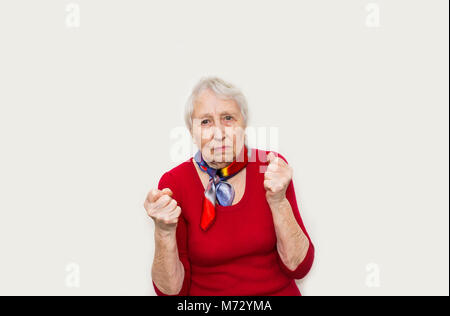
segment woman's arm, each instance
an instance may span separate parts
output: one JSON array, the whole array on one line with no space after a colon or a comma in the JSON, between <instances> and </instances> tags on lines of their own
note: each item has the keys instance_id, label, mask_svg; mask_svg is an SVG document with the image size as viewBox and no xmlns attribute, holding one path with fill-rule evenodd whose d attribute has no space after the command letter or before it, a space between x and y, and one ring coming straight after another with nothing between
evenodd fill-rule
<instances>
[{"instance_id":1,"label":"woman's arm","mask_svg":"<svg viewBox=\"0 0 450 316\"><path fill-rule=\"evenodd\" d=\"M290 270L295 270L303 261L307 255L310 244L308 237L304 233L294 217L293 211L289 201L285 198L280 201L270 204L269 205L271 209L277 238L277 250L282 261Z\"/></svg>"},{"instance_id":2,"label":"woman's arm","mask_svg":"<svg viewBox=\"0 0 450 316\"><path fill-rule=\"evenodd\" d=\"M155 252L151 272L155 293L159 296L167 296L174 295L183 296L188 295L190 286L190 264L187 252L187 224L178 201L182 201L182 196L177 188L175 178L167 171L159 181L158 188L150 192L144 205L148 214L155 221Z\"/></svg>"},{"instance_id":3,"label":"woman's arm","mask_svg":"<svg viewBox=\"0 0 450 316\"><path fill-rule=\"evenodd\" d=\"M167 295L177 295L181 290L185 275L184 267L178 256L178 250L176 236L176 232L165 232L155 227L155 253L152 268L152 277L153 281L160 291Z\"/></svg>"},{"instance_id":4,"label":"woman's arm","mask_svg":"<svg viewBox=\"0 0 450 316\"><path fill-rule=\"evenodd\" d=\"M314 254L315 250L310 238L307 233L299 213L292 177L293 173L292 169L288 164L285 158L279 154L282 159L277 158L272 152L268 156L269 164L265 173L264 185L266 190L266 198L272 212L273 220L277 238L277 247L278 257L282 270L290 277L297 279L303 278L309 271L314 260Z\"/></svg>"},{"instance_id":5,"label":"woman's arm","mask_svg":"<svg viewBox=\"0 0 450 316\"><path fill-rule=\"evenodd\" d=\"M169 295L177 294L181 289L184 277L184 267L179 259L176 235L178 220L181 213L181 209L177 204L176 200L172 198L173 192L168 188L161 190L153 190L149 193L144 205L148 215L155 221L155 254L152 269L152 278L154 283L164 294Z\"/></svg>"}]
</instances>

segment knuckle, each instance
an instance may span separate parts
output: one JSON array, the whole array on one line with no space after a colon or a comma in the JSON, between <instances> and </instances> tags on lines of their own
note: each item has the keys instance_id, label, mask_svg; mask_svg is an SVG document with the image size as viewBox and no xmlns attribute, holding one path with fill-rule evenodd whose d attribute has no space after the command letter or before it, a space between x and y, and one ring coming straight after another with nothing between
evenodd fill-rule
<instances>
[{"instance_id":1,"label":"knuckle","mask_svg":"<svg viewBox=\"0 0 450 316\"><path fill-rule=\"evenodd\" d=\"M166 195L161 196L158 200L158 204L159 203L164 205L168 203L170 198Z\"/></svg>"}]
</instances>

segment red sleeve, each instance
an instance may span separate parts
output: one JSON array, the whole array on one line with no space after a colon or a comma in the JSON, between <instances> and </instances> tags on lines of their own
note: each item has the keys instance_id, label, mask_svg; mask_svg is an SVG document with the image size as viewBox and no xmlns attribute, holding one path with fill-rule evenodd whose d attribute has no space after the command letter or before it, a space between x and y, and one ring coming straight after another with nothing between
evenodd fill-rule
<instances>
[{"instance_id":1,"label":"red sleeve","mask_svg":"<svg viewBox=\"0 0 450 316\"><path fill-rule=\"evenodd\" d=\"M293 213L296 220L303 232L307 237L309 241L309 247L306 255L304 259L298 266L294 271L290 270L283 262L277 251L277 258L281 268L284 273L289 277L293 279L302 279L308 273L312 266L314 259L315 253L315 249L313 244L305 228L299 212L293 181L291 180L286 192L286 197L290 203L292 208ZM287 160L280 154L276 154L280 157L287 163Z\"/></svg>"},{"instance_id":2,"label":"red sleeve","mask_svg":"<svg viewBox=\"0 0 450 316\"><path fill-rule=\"evenodd\" d=\"M190 263L188 258L187 249L187 225L182 211L178 221L176 235L178 251L179 258L182 263L184 267L185 275L182 287L179 293L175 295L169 295L165 294L159 290L153 281L152 281L155 292L158 296L187 296L189 292L190 284ZM158 185L158 189L161 190L165 188L170 188L173 193L173 197L178 203L182 210L181 198L180 191L178 191L175 184L176 182L172 175L167 171L161 178Z\"/></svg>"}]
</instances>

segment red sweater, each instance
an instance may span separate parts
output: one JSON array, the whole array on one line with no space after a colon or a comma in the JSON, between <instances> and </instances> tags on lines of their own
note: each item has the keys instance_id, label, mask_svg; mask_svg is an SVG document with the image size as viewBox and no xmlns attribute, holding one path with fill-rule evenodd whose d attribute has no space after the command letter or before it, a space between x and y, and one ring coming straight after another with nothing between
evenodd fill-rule
<instances>
[{"instance_id":1,"label":"red sweater","mask_svg":"<svg viewBox=\"0 0 450 316\"><path fill-rule=\"evenodd\" d=\"M295 218L311 243L305 258L294 271L289 270L284 264L279 256L276 246L276 235L271 210L265 198L264 175L265 158L268 151L252 149L247 167L245 193L241 200L237 204L227 207L216 205L216 221L206 233L200 229L200 217L205 190L191 158L164 174L159 181L158 189L169 188L173 191L173 196L182 210L177 227L176 235L180 261L183 263L185 271L184 283L178 295L207 296L251 296L256 295L267 296L272 295L297 296L301 295L294 279L301 279L310 271L314 258L314 247L300 217L293 182L289 184L286 195L291 205ZM156 287L153 282L156 295L167 296ZM282 159L287 160L279 154Z\"/></svg>"}]
</instances>

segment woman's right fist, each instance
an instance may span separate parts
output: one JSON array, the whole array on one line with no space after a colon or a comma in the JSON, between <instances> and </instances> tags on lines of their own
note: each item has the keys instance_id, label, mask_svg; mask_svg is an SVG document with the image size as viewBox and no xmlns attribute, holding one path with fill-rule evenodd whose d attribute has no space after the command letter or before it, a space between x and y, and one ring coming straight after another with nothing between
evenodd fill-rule
<instances>
[{"instance_id":1,"label":"woman's right fist","mask_svg":"<svg viewBox=\"0 0 450 316\"><path fill-rule=\"evenodd\" d=\"M176 230L179 215L181 214L181 208L177 204L176 200L172 198L173 193L168 187L162 190L154 189L149 192L146 199L144 203L144 207L146 210L148 215L154 220L155 224L155 229L159 229L163 231L171 232L175 232Z\"/></svg>"}]
</instances>

